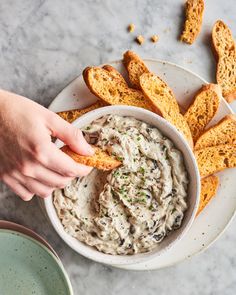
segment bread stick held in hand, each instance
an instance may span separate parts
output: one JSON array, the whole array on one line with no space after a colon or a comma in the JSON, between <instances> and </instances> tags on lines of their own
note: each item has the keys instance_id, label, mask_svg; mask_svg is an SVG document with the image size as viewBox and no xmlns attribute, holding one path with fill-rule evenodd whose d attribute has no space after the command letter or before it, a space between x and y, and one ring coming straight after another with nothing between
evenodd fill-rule
<instances>
[{"instance_id":1,"label":"bread stick held in hand","mask_svg":"<svg viewBox=\"0 0 236 295\"><path fill-rule=\"evenodd\" d=\"M94 151L95 151L94 155L90 156L83 156L76 153L72 151L69 147L69 146L66 145L61 148L62 151L68 155L75 161L78 163L93 167L102 170L106 171L107 170L111 170L116 168L121 165L121 162L117 160L113 157L108 155L108 153L97 147L93 146Z\"/></svg>"}]
</instances>

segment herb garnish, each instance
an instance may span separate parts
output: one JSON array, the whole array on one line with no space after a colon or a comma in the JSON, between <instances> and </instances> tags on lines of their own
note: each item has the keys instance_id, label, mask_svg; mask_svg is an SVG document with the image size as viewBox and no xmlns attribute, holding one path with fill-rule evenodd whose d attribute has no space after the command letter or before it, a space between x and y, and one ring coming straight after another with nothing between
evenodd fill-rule
<instances>
[{"instance_id":1,"label":"herb garnish","mask_svg":"<svg viewBox=\"0 0 236 295\"><path fill-rule=\"evenodd\" d=\"M145 172L145 169L142 167L140 167L139 171L143 176Z\"/></svg>"},{"instance_id":2,"label":"herb garnish","mask_svg":"<svg viewBox=\"0 0 236 295\"><path fill-rule=\"evenodd\" d=\"M119 156L116 158L120 161L122 161L124 158L120 156Z\"/></svg>"},{"instance_id":3,"label":"herb garnish","mask_svg":"<svg viewBox=\"0 0 236 295\"><path fill-rule=\"evenodd\" d=\"M154 208L152 204L149 206L150 211L151 209L151 212Z\"/></svg>"}]
</instances>

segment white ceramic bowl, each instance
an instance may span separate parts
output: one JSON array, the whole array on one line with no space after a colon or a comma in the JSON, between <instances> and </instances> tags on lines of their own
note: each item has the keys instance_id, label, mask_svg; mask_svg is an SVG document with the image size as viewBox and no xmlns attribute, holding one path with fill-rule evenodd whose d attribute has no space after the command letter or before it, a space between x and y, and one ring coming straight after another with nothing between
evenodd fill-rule
<instances>
[{"instance_id":1,"label":"white ceramic bowl","mask_svg":"<svg viewBox=\"0 0 236 295\"><path fill-rule=\"evenodd\" d=\"M200 195L200 178L196 162L193 153L185 139L177 130L177 129L161 117L149 111L140 108L128 106L108 106L90 112L82 116L73 122L72 124L79 128L91 123L94 120L102 116L109 114L115 114L123 116L131 116L136 118L158 128L163 134L167 136L182 153L184 157L185 164L188 171L189 178L188 199L188 208L180 228L172 232L153 250L147 253L131 255L111 255L102 253L95 249L77 240L65 232L61 223L56 213L52 200L52 196L45 199L44 202L47 214L53 226L62 239L73 249L80 254L95 261L111 265L132 264L146 261L164 253L180 240L189 229L194 219L198 207ZM63 145L59 140L56 143L59 148Z\"/></svg>"}]
</instances>

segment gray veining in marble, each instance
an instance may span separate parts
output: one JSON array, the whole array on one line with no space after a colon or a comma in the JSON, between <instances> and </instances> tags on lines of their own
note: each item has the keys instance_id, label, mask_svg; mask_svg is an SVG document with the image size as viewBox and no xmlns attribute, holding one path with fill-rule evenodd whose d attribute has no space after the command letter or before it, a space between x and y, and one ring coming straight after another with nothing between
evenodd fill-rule
<instances>
[{"instance_id":1,"label":"gray veining in marble","mask_svg":"<svg viewBox=\"0 0 236 295\"><path fill-rule=\"evenodd\" d=\"M46 106L50 103L55 95L87 65L96 65L111 60L119 59L124 51L128 49L133 49L145 57L162 59L177 63L197 73L209 81L214 81L215 64L210 47L210 31L215 20L221 18L230 25L236 38L236 6L234 0L206 0L206 12L204 18L203 29L196 43L192 46L184 45L177 41L181 26L183 13L182 6L184 1L180 0L133 1L121 0L117 1L113 0L70 0L66 1L58 0L0 0L0 87L26 96ZM236 221L234 220L222 237L211 247L206 252L180 264L163 270L148 272L134 272L115 269L92 262L78 255L67 246L57 235L45 218L35 199L29 203L25 203L18 198L3 185L0 185L0 218L17 222L32 228L46 238L56 250L61 258L70 277L76 294L90 295L125 294L133 295L137 294L154 295L180 294L187 295L210 294L215 295L219 294L232 295L236 293L236 235L235 231ZM135 35L141 33L148 39L153 34L157 34L161 37L159 42L155 44L148 41L142 46L138 46L133 40ZM126 33L126 27L131 21L136 25L136 31L132 34Z\"/></svg>"}]
</instances>

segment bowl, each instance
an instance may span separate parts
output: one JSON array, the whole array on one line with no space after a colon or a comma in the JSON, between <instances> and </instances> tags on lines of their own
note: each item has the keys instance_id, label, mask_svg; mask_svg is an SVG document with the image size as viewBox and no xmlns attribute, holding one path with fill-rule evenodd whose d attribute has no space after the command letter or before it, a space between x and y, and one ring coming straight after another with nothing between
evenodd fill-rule
<instances>
[{"instance_id":1,"label":"bowl","mask_svg":"<svg viewBox=\"0 0 236 295\"><path fill-rule=\"evenodd\" d=\"M53 204L52 196L50 196L44 200L45 209L50 221L57 232L64 241L73 249L78 253L88 258L98 262L110 265L121 265L138 263L147 261L166 252L182 239L184 235L189 229L195 217L198 208L200 196L200 178L199 173L194 155L183 135L173 126L164 119L156 114L147 110L141 108L129 106L108 106L94 110L80 117L71 124L79 128L89 124L96 119L109 114L124 116L130 116L156 127L167 137L171 140L174 144L182 153L189 178L188 195L187 201L188 205L182 224L180 228L170 233L156 248L149 252L131 255L111 255L100 252L95 248L87 245L77 240L73 237L66 233L58 217ZM58 147L60 147L64 144L59 140L55 142Z\"/></svg>"}]
</instances>

